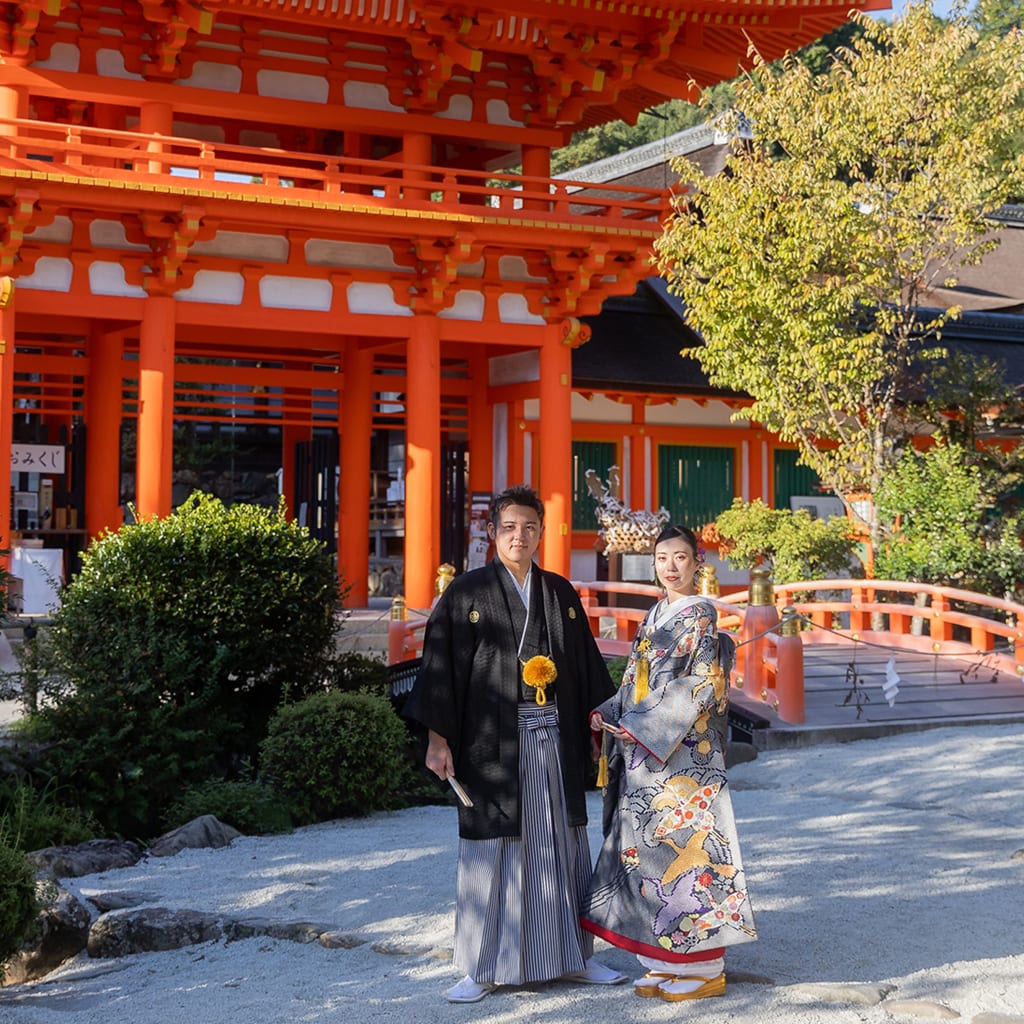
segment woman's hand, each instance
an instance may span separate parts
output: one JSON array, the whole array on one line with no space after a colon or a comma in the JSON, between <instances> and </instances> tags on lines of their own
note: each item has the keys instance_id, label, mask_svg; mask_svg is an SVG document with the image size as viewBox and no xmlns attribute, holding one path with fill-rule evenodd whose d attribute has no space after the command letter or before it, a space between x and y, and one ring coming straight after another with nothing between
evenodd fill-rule
<instances>
[{"instance_id":1,"label":"woman's hand","mask_svg":"<svg viewBox=\"0 0 1024 1024\"><path fill-rule=\"evenodd\" d=\"M593 732L606 731L615 738L625 740L632 740L632 737L620 727L605 722L600 712L595 711L591 713L589 721L590 727Z\"/></svg>"}]
</instances>

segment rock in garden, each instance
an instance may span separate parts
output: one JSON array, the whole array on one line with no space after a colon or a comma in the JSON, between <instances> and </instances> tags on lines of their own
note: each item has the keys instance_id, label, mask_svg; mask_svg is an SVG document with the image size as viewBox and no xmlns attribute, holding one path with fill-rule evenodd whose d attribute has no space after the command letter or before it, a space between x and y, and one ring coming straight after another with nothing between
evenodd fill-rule
<instances>
[{"instance_id":1,"label":"rock in garden","mask_svg":"<svg viewBox=\"0 0 1024 1024\"><path fill-rule=\"evenodd\" d=\"M40 875L54 878L79 877L132 866L140 860L143 851L139 845L130 841L110 839L94 839L72 846L61 846L49 847L28 853L27 857Z\"/></svg>"},{"instance_id":2,"label":"rock in garden","mask_svg":"<svg viewBox=\"0 0 1024 1024\"><path fill-rule=\"evenodd\" d=\"M224 923L223 931L226 941L233 941L261 936L302 943L311 943L316 941L330 929L328 925L302 921L286 921L255 917L230 920Z\"/></svg>"},{"instance_id":3,"label":"rock in garden","mask_svg":"<svg viewBox=\"0 0 1024 1024\"><path fill-rule=\"evenodd\" d=\"M222 929L217 916L190 910L175 910L157 907L105 914L94 923L89 933L87 947L89 955L96 958L120 957L136 953L176 949L216 940L222 936Z\"/></svg>"},{"instance_id":4,"label":"rock in garden","mask_svg":"<svg viewBox=\"0 0 1024 1024\"><path fill-rule=\"evenodd\" d=\"M155 894L143 891L125 891L100 892L86 898L88 903L92 904L100 913L130 908L153 902L157 898Z\"/></svg>"},{"instance_id":5,"label":"rock in garden","mask_svg":"<svg viewBox=\"0 0 1024 1024\"><path fill-rule=\"evenodd\" d=\"M826 983L804 983L786 986L784 990L804 995L811 996L821 1001L865 1005L876 1005L884 1000L886 996L894 990L894 986L886 984Z\"/></svg>"},{"instance_id":6,"label":"rock in garden","mask_svg":"<svg viewBox=\"0 0 1024 1024\"><path fill-rule=\"evenodd\" d=\"M186 848L221 848L227 846L242 833L211 815L203 815L161 836L152 843L147 852L152 856L162 857L171 856Z\"/></svg>"},{"instance_id":7,"label":"rock in garden","mask_svg":"<svg viewBox=\"0 0 1024 1024\"><path fill-rule=\"evenodd\" d=\"M926 1000L893 1000L886 1002L885 1009L891 1015L896 1016L901 1015L933 1020L954 1019L961 1017L959 1013L943 1004Z\"/></svg>"},{"instance_id":8,"label":"rock in garden","mask_svg":"<svg viewBox=\"0 0 1024 1024\"><path fill-rule=\"evenodd\" d=\"M35 929L20 951L8 962L4 975L4 983L11 984L34 980L42 977L86 948L91 919L90 910L71 893L58 886L56 894L52 899L47 899L37 918Z\"/></svg>"}]
</instances>

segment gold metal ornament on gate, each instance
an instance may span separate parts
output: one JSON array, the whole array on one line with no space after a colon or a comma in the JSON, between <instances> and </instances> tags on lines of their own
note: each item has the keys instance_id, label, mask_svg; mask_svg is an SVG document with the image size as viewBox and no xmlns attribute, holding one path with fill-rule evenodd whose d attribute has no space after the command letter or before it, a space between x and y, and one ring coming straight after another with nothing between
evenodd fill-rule
<instances>
[{"instance_id":1,"label":"gold metal ornament on gate","mask_svg":"<svg viewBox=\"0 0 1024 1024\"><path fill-rule=\"evenodd\" d=\"M556 666L550 657L543 655L536 655L522 663L523 669L523 680L525 684L535 690L535 699L538 706L547 704L546 687L555 681L557 674Z\"/></svg>"}]
</instances>

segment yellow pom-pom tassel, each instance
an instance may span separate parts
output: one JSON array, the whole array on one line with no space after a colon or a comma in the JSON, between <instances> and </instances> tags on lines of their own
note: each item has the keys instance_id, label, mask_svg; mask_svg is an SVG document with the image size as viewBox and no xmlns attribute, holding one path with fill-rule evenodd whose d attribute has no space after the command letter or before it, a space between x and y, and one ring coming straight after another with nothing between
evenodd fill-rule
<instances>
[{"instance_id":1,"label":"yellow pom-pom tassel","mask_svg":"<svg viewBox=\"0 0 1024 1024\"><path fill-rule=\"evenodd\" d=\"M600 788L605 788L608 784L608 757L603 754L599 757L598 765L598 769L596 785Z\"/></svg>"},{"instance_id":2,"label":"yellow pom-pom tassel","mask_svg":"<svg viewBox=\"0 0 1024 1024\"><path fill-rule=\"evenodd\" d=\"M649 665L648 660L644 655L637 659L635 674L635 687L634 702L638 703L644 699L649 694Z\"/></svg>"}]
</instances>

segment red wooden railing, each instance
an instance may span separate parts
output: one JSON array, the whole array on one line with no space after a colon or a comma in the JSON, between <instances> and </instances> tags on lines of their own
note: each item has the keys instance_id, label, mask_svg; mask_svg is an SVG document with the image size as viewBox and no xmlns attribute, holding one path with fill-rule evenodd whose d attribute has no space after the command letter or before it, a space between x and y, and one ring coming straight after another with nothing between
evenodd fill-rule
<instances>
[{"instance_id":1,"label":"red wooden railing","mask_svg":"<svg viewBox=\"0 0 1024 1024\"><path fill-rule=\"evenodd\" d=\"M898 581L837 579L774 586L774 604L750 604L748 591L708 599L719 611L719 628L733 633L738 648L734 682L748 698L770 706L784 722L804 722L804 682L803 661L805 645L859 641L937 654L977 655L1018 677L1024 676L1024 605L959 589ZM600 650L608 656L628 654L637 624L662 592L653 585L596 581L575 583ZM419 656L427 617L419 615L411 619L393 618L389 630L389 661L393 664Z\"/></svg>"},{"instance_id":2,"label":"red wooden railing","mask_svg":"<svg viewBox=\"0 0 1024 1024\"><path fill-rule=\"evenodd\" d=\"M274 194L371 207L387 212L400 202L406 217L410 209L430 210L445 209L513 223L519 215L531 220L548 218L554 223L590 223L649 231L653 238L670 209L667 190L602 183L598 194L590 183L412 164L400 161L374 160L217 143L187 138L21 119L0 119L0 167L29 172L44 170L73 175L75 180L126 183L147 179L182 188L193 178L201 183L204 195Z\"/></svg>"}]
</instances>

